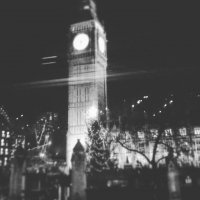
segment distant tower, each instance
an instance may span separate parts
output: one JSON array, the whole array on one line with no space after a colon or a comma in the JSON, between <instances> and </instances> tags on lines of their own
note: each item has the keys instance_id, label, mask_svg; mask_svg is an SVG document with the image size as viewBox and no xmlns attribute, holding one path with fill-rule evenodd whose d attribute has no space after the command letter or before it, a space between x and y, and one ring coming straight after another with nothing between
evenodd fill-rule
<instances>
[{"instance_id":1,"label":"distant tower","mask_svg":"<svg viewBox=\"0 0 200 200\"><path fill-rule=\"evenodd\" d=\"M72 151L79 138L84 147L87 134L87 123L92 119L99 119L100 113L104 111L107 105L106 72L107 62L106 36L103 25L99 22L96 11L96 6L93 0L76 0L77 12L75 18L75 22L70 26L69 33L68 66L69 64L68 109L68 121L67 144L67 163L68 167L71 167L71 161Z\"/></svg>"}]
</instances>

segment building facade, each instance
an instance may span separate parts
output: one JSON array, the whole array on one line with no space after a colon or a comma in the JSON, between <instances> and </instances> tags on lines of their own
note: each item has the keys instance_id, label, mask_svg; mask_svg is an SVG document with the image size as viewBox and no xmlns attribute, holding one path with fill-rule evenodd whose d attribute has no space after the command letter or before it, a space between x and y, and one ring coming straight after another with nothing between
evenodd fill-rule
<instances>
[{"instance_id":1,"label":"building facade","mask_svg":"<svg viewBox=\"0 0 200 200\"><path fill-rule=\"evenodd\" d=\"M8 165L10 158L11 154L11 150L10 131L4 124L1 124L0 131L0 167L4 167Z\"/></svg>"},{"instance_id":2,"label":"building facade","mask_svg":"<svg viewBox=\"0 0 200 200\"><path fill-rule=\"evenodd\" d=\"M85 142L87 134L87 125L91 120L99 118L100 113L104 113L106 106L106 92L107 94L106 81L107 53L106 50L106 34L104 28L98 19L96 11L96 4L91 0L79 0L78 13L80 17L77 21L70 26L69 31L68 65L68 72L69 76L68 87L68 120L67 143L67 164L69 168L71 165L71 159L72 151L78 139L85 147Z\"/></svg>"},{"instance_id":3,"label":"building facade","mask_svg":"<svg viewBox=\"0 0 200 200\"><path fill-rule=\"evenodd\" d=\"M10 124L10 120L6 111L3 106L0 106L0 167L6 167L9 163L12 152L11 135Z\"/></svg>"},{"instance_id":4,"label":"building facade","mask_svg":"<svg viewBox=\"0 0 200 200\"><path fill-rule=\"evenodd\" d=\"M192 126L190 127L180 127L175 130L171 128L164 129L162 133L159 133L159 131L157 128L151 128L143 130L137 131L133 134L133 132L125 131L123 132L120 140L124 144L125 148L119 143L114 143L112 149L114 149L111 154L111 157L116 159L118 163L118 168L123 168L128 164L134 167L146 166L150 167L151 166L147 159L141 154L144 154L151 161L154 153L154 147L156 142L158 145L156 150L155 159L157 166L166 164L166 160L169 153L169 149L173 149L173 156L176 160L180 167L181 166L186 165L200 167L200 126ZM118 136L120 131L116 127L111 130L113 136ZM157 141L158 134L161 134L161 138ZM137 151L130 151L135 150Z\"/></svg>"}]
</instances>

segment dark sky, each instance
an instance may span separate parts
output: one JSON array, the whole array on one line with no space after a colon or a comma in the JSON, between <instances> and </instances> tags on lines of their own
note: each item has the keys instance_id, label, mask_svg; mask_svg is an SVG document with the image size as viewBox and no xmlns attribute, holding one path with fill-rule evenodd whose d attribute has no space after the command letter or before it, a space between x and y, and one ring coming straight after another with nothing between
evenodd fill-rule
<instances>
[{"instance_id":1,"label":"dark sky","mask_svg":"<svg viewBox=\"0 0 200 200\"><path fill-rule=\"evenodd\" d=\"M119 101L124 98L129 98L148 93L152 93L158 95L165 93L195 90L198 91L200 86L199 74L200 70L199 50L200 40L199 22L200 16L197 5L187 4L177 4L168 2L164 5L159 4L151 1L126 1L108 0L104 1L96 0L98 8L99 19L104 22L108 40L108 72L109 76L108 83L108 94L110 102ZM32 2L26 3L18 1L14 4L10 5L1 5L0 10L0 84L1 96L0 103L4 104L11 113L27 112L36 114L41 111L46 110L52 110L61 112L66 109L67 89L65 82L61 81L54 85L46 83L41 85L39 81L31 87L25 83L35 81L67 78L67 36L68 26L73 19L73 0L57 1L43 1L39 4ZM41 58L45 56L55 56L59 56L56 60L57 64L53 65L41 65Z\"/></svg>"}]
</instances>

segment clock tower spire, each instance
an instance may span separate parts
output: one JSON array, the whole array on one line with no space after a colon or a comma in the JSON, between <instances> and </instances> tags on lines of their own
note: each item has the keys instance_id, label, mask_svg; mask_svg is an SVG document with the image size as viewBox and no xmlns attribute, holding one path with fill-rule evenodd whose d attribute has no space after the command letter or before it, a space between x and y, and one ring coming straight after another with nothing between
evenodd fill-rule
<instances>
[{"instance_id":1,"label":"clock tower spire","mask_svg":"<svg viewBox=\"0 0 200 200\"><path fill-rule=\"evenodd\" d=\"M74 18L76 22L78 22L86 20L95 19L93 20L98 20L96 5L94 1L92 0L75 0L75 11L73 12L74 14L73 18Z\"/></svg>"},{"instance_id":2,"label":"clock tower spire","mask_svg":"<svg viewBox=\"0 0 200 200\"><path fill-rule=\"evenodd\" d=\"M92 120L96 120L100 119L100 115L105 112L107 105L107 87L106 80L107 72L106 74L107 63L106 34L104 28L97 18L96 5L93 0L76 0L78 13L77 17L69 29L68 66L69 81L68 82L68 120L67 143L67 162L68 168L71 167L71 157L73 148L79 139L84 147L87 137L87 124Z\"/></svg>"}]
</instances>

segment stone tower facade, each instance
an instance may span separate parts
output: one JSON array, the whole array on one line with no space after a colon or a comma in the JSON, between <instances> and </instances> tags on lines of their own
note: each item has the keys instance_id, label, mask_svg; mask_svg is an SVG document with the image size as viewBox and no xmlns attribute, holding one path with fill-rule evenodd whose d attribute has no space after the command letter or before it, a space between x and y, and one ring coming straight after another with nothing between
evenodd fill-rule
<instances>
[{"instance_id":1,"label":"stone tower facade","mask_svg":"<svg viewBox=\"0 0 200 200\"><path fill-rule=\"evenodd\" d=\"M69 73L68 90L68 121L67 144L67 163L68 167L71 167L71 161L72 151L78 139L84 147L87 134L87 125L91 119L98 119L101 113L104 112L107 105L106 71L107 65L107 61L106 36L104 28L97 18L96 7L95 3L91 0L79 0L78 9L79 17L75 23L71 24L69 31L69 35L68 64L69 68L68 75Z\"/></svg>"}]
</instances>

